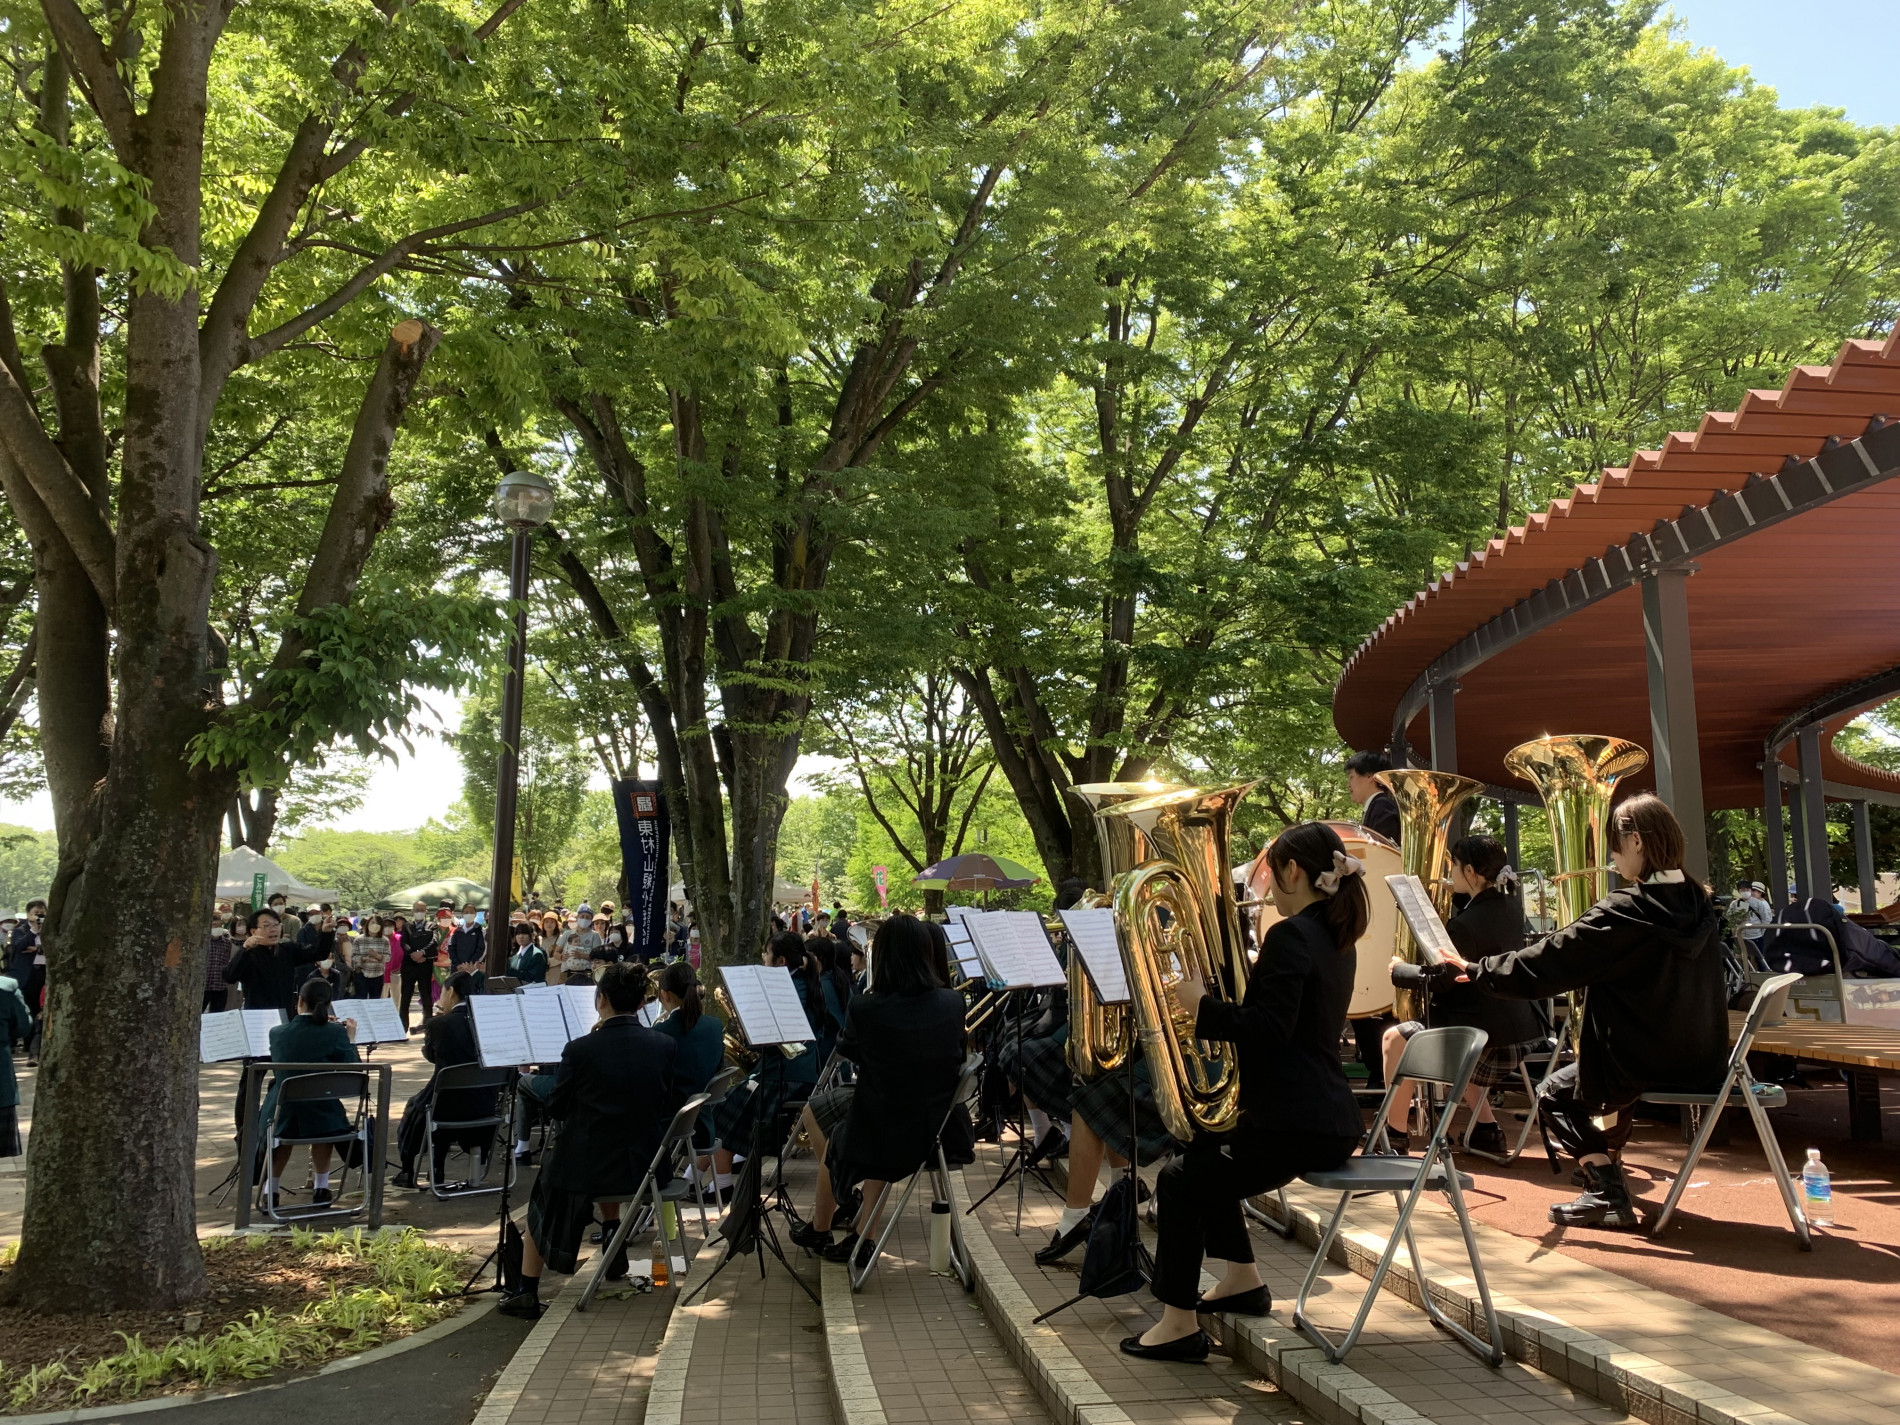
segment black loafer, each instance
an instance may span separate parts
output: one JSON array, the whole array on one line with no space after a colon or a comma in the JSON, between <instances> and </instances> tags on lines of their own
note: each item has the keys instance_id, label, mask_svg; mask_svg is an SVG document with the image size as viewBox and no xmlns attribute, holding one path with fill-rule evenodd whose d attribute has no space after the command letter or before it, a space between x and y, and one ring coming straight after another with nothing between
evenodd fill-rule
<instances>
[{"instance_id":1,"label":"black loafer","mask_svg":"<svg viewBox=\"0 0 1900 1425\"><path fill-rule=\"evenodd\" d=\"M1259 1287L1217 1298L1202 1298L1197 1303L1196 1310L1198 1314L1249 1316L1264 1316L1270 1313L1272 1305L1270 1290L1264 1284Z\"/></svg>"},{"instance_id":2,"label":"black loafer","mask_svg":"<svg viewBox=\"0 0 1900 1425\"><path fill-rule=\"evenodd\" d=\"M1048 1265L1059 1262L1087 1240L1095 1215L1092 1213L1066 1231L1054 1233L1048 1245L1036 1252L1034 1260L1039 1265Z\"/></svg>"},{"instance_id":3,"label":"black loafer","mask_svg":"<svg viewBox=\"0 0 1900 1425\"><path fill-rule=\"evenodd\" d=\"M847 1234L840 1240L828 1244L817 1249L817 1255L828 1261L844 1263L849 1263L861 1239L855 1231Z\"/></svg>"},{"instance_id":4,"label":"black loafer","mask_svg":"<svg viewBox=\"0 0 1900 1425\"><path fill-rule=\"evenodd\" d=\"M1210 1351L1210 1339L1205 1331L1197 1330L1189 1335L1153 1346L1143 1344L1139 1335L1127 1337L1120 1342L1120 1349L1123 1354L1142 1359L1188 1363L1205 1363Z\"/></svg>"},{"instance_id":5,"label":"black loafer","mask_svg":"<svg viewBox=\"0 0 1900 1425\"><path fill-rule=\"evenodd\" d=\"M789 1237L793 1244L809 1251L821 1252L833 1244L833 1235L829 1229L821 1231L808 1223L799 1223L790 1230Z\"/></svg>"},{"instance_id":6,"label":"black loafer","mask_svg":"<svg viewBox=\"0 0 1900 1425\"><path fill-rule=\"evenodd\" d=\"M630 1268L626 1250L624 1245L606 1262L605 1279L609 1281L619 1281L628 1278Z\"/></svg>"},{"instance_id":7,"label":"black loafer","mask_svg":"<svg viewBox=\"0 0 1900 1425\"><path fill-rule=\"evenodd\" d=\"M544 1313L546 1308L534 1295L527 1292L521 1292L504 1297L496 1309L502 1315L531 1321L538 1320Z\"/></svg>"}]
</instances>

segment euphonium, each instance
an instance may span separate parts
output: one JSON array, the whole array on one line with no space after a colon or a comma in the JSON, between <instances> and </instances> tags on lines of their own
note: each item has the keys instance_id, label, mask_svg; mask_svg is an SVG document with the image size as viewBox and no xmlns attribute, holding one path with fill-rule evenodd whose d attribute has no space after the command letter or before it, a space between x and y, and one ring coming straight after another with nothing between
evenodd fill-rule
<instances>
[{"instance_id":1,"label":"euphonium","mask_svg":"<svg viewBox=\"0 0 1900 1425\"><path fill-rule=\"evenodd\" d=\"M1170 990L1192 969L1216 998L1236 1000L1244 993L1247 971L1227 850L1233 808L1255 783L1218 789L1182 788L1103 809L1102 816L1125 818L1149 839L1158 855L1118 878L1114 890L1115 919L1140 1040L1150 1071L1157 1107L1170 1134L1185 1143L1199 1131L1228 1132L1238 1123L1239 1064L1236 1044L1200 1041Z\"/></svg>"},{"instance_id":2,"label":"euphonium","mask_svg":"<svg viewBox=\"0 0 1900 1425\"><path fill-rule=\"evenodd\" d=\"M1417 876L1426 887L1441 918L1450 912L1449 857L1449 832L1454 816L1468 799L1483 790L1482 782L1456 774L1403 768L1377 773L1374 778L1392 794L1399 810L1401 859L1404 873ZM1416 990L1394 989L1394 1012L1401 1021L1423 1020L1423 1008ZM1394 953L1409 963L1417 963L1420 951L1402 915L1397 921Z\"/></svg>"},{"instance_id":3,"label":"euphonium","mask_svg":"<svg viewBox=\"0 0 1900 1425\"><path fill-rule=\"evenodd\" d=\"M1560 735L1541 738L1516 746L1503 758L1506 771L1534 785L1544 803L1553 845L1555 899L1553 930L1570 924L1609 892L1608 817L1616 785L1625 777L1646 767L1649 755L1634 742L1602 735ZM1573 992L1566 1032L1574 1048L1580 1031L1584 995Z\"/></svg>"},{"instance_id":4,"label":"euphonium","mask_svg":"<svg viewBox=\"0 0 1900 1425\"><path fill-rule=\"evenodd\" d=\"M724 987L720 985L712 987L711 996L724 1021L724 1065L738 1067L748 1075L759 1061L759 1054L746 1043L738 1016Z\"/></svg>"},{"instance_id":5,"label":"euphonium","mask_svg":"<svg viewBox=\"0 0 1900 1425\"><path fill-rule=\"evenodd\" d=\"M1103 1006L1099 1001L1078 954L1068 955L1066 969L1070 1019L1067 1059L1077 1077L1087 1081L1122 1067L1133 1047L1134 1035L1127 1005ZM1180 788L1175 784L1152 781L1091 783L1068 787L1068 794L1084 805L1093 816L1105 889L1112 892L1118 877L1131 871L1151 854L1144 834L1127 818L1104 816L1106 807ZM1112 905L1111 897L1085 897L1082 904L1089 906Z\"/></svg>"}]
</instances>

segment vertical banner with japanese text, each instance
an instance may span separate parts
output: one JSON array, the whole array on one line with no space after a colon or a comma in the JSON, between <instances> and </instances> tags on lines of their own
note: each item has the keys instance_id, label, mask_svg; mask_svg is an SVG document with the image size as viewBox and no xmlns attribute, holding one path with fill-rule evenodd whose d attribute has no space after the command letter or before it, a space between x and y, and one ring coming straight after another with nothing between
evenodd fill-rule
<instances>
[{"instance_id":1,"label":"vertical banner with japanese text","mask_svg":"<svg viewBox=\"0 0 1900 1425\"><path fill-rule=\"evenodd\" d=\"M625 886L627 920L631 921L632 951L638 956L657 962L665 949L669 824L660 782L639 780L614 780L611 785L620 838Z\"/></svg>"}]
</instances>

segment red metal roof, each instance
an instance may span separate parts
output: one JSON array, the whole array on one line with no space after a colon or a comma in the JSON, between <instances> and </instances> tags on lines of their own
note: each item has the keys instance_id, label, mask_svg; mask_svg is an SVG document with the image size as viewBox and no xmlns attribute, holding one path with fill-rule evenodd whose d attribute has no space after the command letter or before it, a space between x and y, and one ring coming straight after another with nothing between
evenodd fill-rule
<instances>
[{"instance_id":1,"label":"red metal roof","mask_svg":"<svg viewBox=\"0 0 1900 1425\"><path fill-rule=\"evenodd\" d=\"M1827 438L1856 439L1874 416L1900 417L1900 333L1881 341L1847 341L1831 366L1797 366L1779 391L1749 391L1736 411L1706 414L1696 432L1672 434L1659 451L1644 451L1487 544L1396 611L1351 658L1334 691L1335 723L1345 741L1357 747L1383 747L1398 703L1429 664L1473 630L1608 548L1750 479L1820 453ZM1759 805L1761 743L1778 722L1829 690L1900 664L1900 482L1860 491L1708 553L1688 586L1705 795L1710 807ZM1501 754L1519 741L1547 732L1609 733L1651 745L1640 594L1632 588L1587 606L1464 674L1457 702L1460 772L1505 784ZM1836 759L1828 768L1830 779L1900 790L1900 779ZM1409 735L1415 747L1427 741L1422 717Z\"/></svg>"}]
</instances>

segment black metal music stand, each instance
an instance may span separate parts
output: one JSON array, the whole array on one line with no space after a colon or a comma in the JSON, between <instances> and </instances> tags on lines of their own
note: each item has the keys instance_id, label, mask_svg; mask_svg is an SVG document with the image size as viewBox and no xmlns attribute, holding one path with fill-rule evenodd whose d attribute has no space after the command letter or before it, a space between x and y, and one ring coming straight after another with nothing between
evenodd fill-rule
<instances>
[{"instance_id":1,"label":"black metal music stand","mask_svg":"<svg viewBox=\"0 0 1900 1425\"><path fill-rule=\"evenodd\" d=\"M1052 1194L1059 1195L1035 1158L1036 1146L1029 1138L1026 1105L1020 1082L1022 1076L1019 1068L1011 1097L1015 1112L1013 1120L1016 1132L1016 1147L1005 1163L1002 1173L992 1187L966 1209L966 1215L972 1214L1012 1180L1016 1179L1018 1196L1015 1234L1020 1235L1027 1179L1031 1173ZM1021 991L1010 991L1019 1066L1021 1057L1023 1000Z\"/></svg>"},{"instance_id":2,"label":"black metal music stand","mask_svg":"<svg viewBox=\"0 0 1900 1425\"><path fill-rule=\"evenodd\" d=\"M490 1291L506 1292L504 1249L511 1224L511 1189L515 1173L513 1154L512 1127L514 1119L514 1101L519 1082L518 1072L505 1081L497 1106L501 1122L496 1131L496 1141L502 1156L501 1170L502 1174L498 1203L496 1244L474 1269L460 1293L464 1296L483 1294ZM495 1279L492 1284L478 1288L474 1285L491 1261L495 1264ZM433 1184L435 1143L426 1141L422 1150L430 1155L431 1179Z\"/></svg>"}]
</instances>

